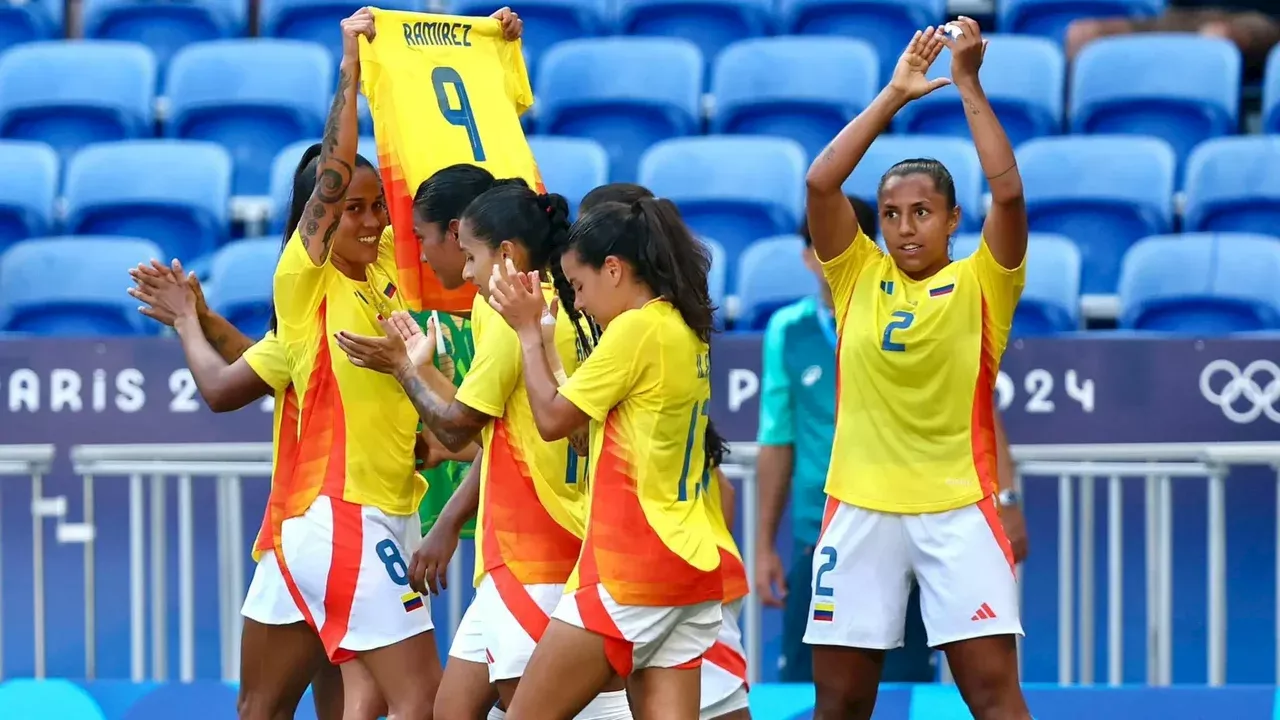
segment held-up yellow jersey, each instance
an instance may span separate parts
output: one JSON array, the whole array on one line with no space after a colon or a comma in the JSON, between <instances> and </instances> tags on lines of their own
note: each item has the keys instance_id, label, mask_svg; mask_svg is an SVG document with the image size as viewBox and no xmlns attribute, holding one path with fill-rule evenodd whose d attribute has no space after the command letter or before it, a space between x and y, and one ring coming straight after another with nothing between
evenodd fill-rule
<instances>
[{"instance_id":1,"label":"held-up yellow jersey","mask_svg":"<svg viewBox=\"0 0 1280 720\"><path fill-rule=\"evenodd\" d=\"M618 604L644 606L684 606L724 598L724 587L719 569L720 551L706 506L707 495L697 490L704 474L706 413L710 397L708 346L693 333L673 305L660 299L621 314L610 323L595 348L558 392L592 419L590 513L582 552L567 590L602 583Z\"/></svg>"},{"instance_id":2,"label":"held-up yellow jersey","mask_svg":"<svg viewBox=\"0 0 1280 720\"><path fill-rule=\"evenodd\" d=\"M281 435L281 428L288 426L296 438L298 411L297 397L290 383L290 373L287 354L283 345L278 340L274 332L268 332L266 336L246 350L242 356L254 373L274 391L272 434L272 490L275 491L275 479L282 442L289 443ZM273 546L270 528L270 503L252 550L252 557L256 563L264 552L270 552Z\"/></svg>"},{"instance_id":3,"label":"held-up yellow jersey","mask_svg":"<svg viewBox=\"0 0 1280 720\"><path fill-rule=\"evenodd\" d=\"M994 386L1015 309L1025 281L1025 262L1013 271L1000 266L983 240L974 255L952 263L932 277L918 282L909 278L862 231L846 251L822 265L832 291L838 329L836 430L826 488L827 494L849 504L877 511L910 514L939 512L973 504L997 490L993 402Z\"/></svg>"},{"instance_id":4,"label":"held-up yellow jersey","mask_svg":"<svg viewBox=\"0 0 1280 720\"><path fill-rule=\"evenodd\" d=\"M396 258L406 303L415 310L432 309L456 313L469 311L475 291L472 285L445 291L427 265L421 262L419 246L412 231L412 199L420 184L440 169L463 162L484 167L498 178L522 177L533 187L540 185L537 169L518 117L534 103L520 41L506 42L497 20L380 10L374 9L376 39L371 43L361 39L361 83L372 113L387 204L396 236Z\"/></svg>"},{"instance_id":5,"label":"held-up yellow jersey","mask_svg":"<svg viewBox=\"0 0 1280 720\"><path fill-rule=\"evenodd\" d=\"M366 281L354 281L337 270L330 261L315 267L296 232L286 244L274 276L274 298L278 323L277 336L287 351L292 384L300 399L300 416L297 426L297 447L291 460L279 451L275 493L279 495L279 521L302 514L320 493L356 504L376 507L390 515L414 515L426 488L424 479L415 472L414 452L418 413L393 376L354 366L337 344L334 335L341 330L364 336L383 336L378 318L406 308L397 288L390 228L383 234L377 262L368 267Z\"/></svg>"},{"instance_id":6,"label":"held-up yellow jersey","mask_svg":"<svg viewBox=\"0 0 1280 720\"><path fill-rule=\"evenodd\" d=\"M586 509L577 457L567 440L544 442L533 418L523 374L521 342L516 332L477 294L472 311L472 330L476 349L471 366L456 395L457 401L492 418L482 430L481 486L477 523L475 581L477 586L485 573L505 565L521 584L565 583L577 561L585 529ZM572 373L577 365L577 341L570 321L561 309L556 327L556 347L566 373ZM555 295L551 285L542 286L548 301Z\"/></svg>"}]
</instances>

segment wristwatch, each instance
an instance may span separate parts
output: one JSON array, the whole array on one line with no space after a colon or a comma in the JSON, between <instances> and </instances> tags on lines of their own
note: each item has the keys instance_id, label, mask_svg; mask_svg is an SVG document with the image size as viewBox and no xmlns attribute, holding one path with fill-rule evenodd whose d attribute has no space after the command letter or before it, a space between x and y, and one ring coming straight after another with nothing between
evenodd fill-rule
<instances>
[{"instance_id":1,"label":"wristwatch","mask_svg":"<svg viewBox=\"0 0 1280 720\"><path fill-rule=\"evenodd\" d=\"M998 505L1001 507L1019 506L1021 500L1020 495L1016 490L1010 489L1004 489L999 492L997 496Z\"/></svg>"}]
</instances>

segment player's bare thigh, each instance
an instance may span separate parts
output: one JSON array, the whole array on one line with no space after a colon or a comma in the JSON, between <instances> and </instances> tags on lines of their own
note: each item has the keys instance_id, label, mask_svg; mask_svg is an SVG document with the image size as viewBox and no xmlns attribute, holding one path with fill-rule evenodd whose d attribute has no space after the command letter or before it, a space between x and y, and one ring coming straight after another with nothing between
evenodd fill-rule
<instances>
[{"instance_id":1,"label":"player's bare thigh","mask_svg":"<svg viewBox=\"0 0 1280 720\"><path fill-rule=\"evenodd\" d=\"M434 705L434 720L473 720L484 717L488 710L498 700L498 696L490 682L488 666L484 663L471 662L451 655L445 665Z\"/></svg>"},{"instance_id":2,"label":"player's bare thigh","mask_svg":"<svg viewBox=\"0 0 1280 720\"><path fill-rule=\"evenodd\" d=\"M507 710L507 720L558 720L576 715L610 684L618 679L606 656L603 636L552 618L533 654Z\"/></svg>"}]
</instances>

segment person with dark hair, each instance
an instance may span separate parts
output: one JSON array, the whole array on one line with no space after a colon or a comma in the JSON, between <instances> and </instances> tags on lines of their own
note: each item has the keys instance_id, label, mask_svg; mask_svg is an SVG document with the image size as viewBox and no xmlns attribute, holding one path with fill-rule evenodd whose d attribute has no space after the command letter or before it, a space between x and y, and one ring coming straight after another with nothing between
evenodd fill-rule
<instances>
[{"instance_id":1,"label":"person with dark hair","mask_svg":"<svg viewBox=\"0 0 1280 720\"><path fill-rule=\"evenodd\" d=\"M499 692L499 709L508 706L578 556L584 532L585 508L577 457L567 441L543 442L534 426L521 376L519 337L488 308L492 267L509 263L518 269L545 273L553 253L565 245L569 227L567 205L561 195L540 195L520 183L492 187L469 204L458 222L457 236L464 255L463 277L479 289L471 316L477 339L472 368L455 393L427 362L434 348L433 331L424 336L402 313L393 317L381 339L339 333L338 343L357 365L396 375L428 428L451 449L481 437L479 528L476 553L476 593L463 624L479 627L488 655L489 678ZM583 716L601 720L630 717L622 684L596 699ZM557 359L569 374L576 367L580 337L569 323L558 324L556 341ZM549 285L541 289L549 296L553 291Z\"/></svg>"},{"instance_id":2,"label":"person with dark hair","mask_svg":"<svg viewBox=\"0 0 1280 720\"><path fill-rule=\"evenodd\" d=\"M707 506L721 551L721 573L724 585L721 629L716 641L706 654L701 667L700 717L704 720L745 720L750 718L747 697L747 664L740 623L741 607L749 588L741 554L731 533L736 505L736 493L720 467L728 450L728 443L716 430L713 423L708 418L705 439L709 463L716 482L710 483L710 476L704 477L703 488L707 495ZM655 198L651 190L638 184L618 182L599 186L585 195L579 207L579 214L583 215L604 203L613 202L629 205L644 199Z\"/></svg>"},{"instance_id":3,"label":"person with dark hair","mask_svg":"<svg viewBox=\"0 0 1280 720\"><path fill-rule=\"evenodd\" d=\"M396 290L397 270L379 173L357 157L356 93L360 82L359 37L376 43L373 13L364 7L342 23L343 49L337 89L318 154L303 157L302 175L314 167L315 181L311 194L293 198L289 220L299 225L286 241L273 281L277 336L289 356L291 381L301 400L297 438L283 438L278 454L283 476L268 506L279 569L300 611L319 636L331 661L340 663L358 657L385 698L391 718L430 718L441 671L428 603L409 587L407 556L419 541L420 527L416 512L426 483L415 471L416 416L413 407L394 380L353 365L336 346L335 332L375 332L380 319L406 307ZM297 195L307 186L299 179Z\"/></svg>"},{"instance_id":4,"label":"person with dark hair","mask_svg":"<svg viewBox=\"0 0 1280 720\"><path fill-rule=\"evenodd\" d=\"M672 202L645 198L633 204L606 203L589 210L575 224L558 258L557 288L563 304L571 291L575 310L586 313L605 330L593 351L561 386L546 359L540 325L548 310L539 273L499 269L489 300L520 338L524 380L535 426L544 441L559 440L591 424L590 515L578 565L526 670L507 714L513 720L572 718L611 682L624 677L635 715L690 720L699 716L701 660L718 636L724 594L721 553L699 485L709 471L705 427L710 394L708 345L713 329L713 306L708 293L709 253L689 232Z\"/></svg>"},{"instance_id":5,"label":"person with dark hair","mask_svg":"<svg viewBox=\"0 0 1280 720\"><path fill-rule=\"evenodd\" d=\"M825 490L828 496L813 565L813 594L804 642L812 645L817 719L871 718L886 650L902 645L905 611L913 577L920 587L921 608L930 646L942 648L967 706L977 720L1030 719L1018 679L1016 636L1022 635L1013 551L999 518L994 383L1024 282L1028 229L1022 183L1011 146L982 89L978 74L986 45L976 21L963 17L946 26L917 32L899 60L888 87L816 158L807 175L807 213L814 251L832 291L839 366L836 429ZM993 196L979 248L970 258L952 261L948 243L961 218L952 178L935 160L905 160L885 172L877 197L887 255L869 238L840 189L869 147L904 104L954 82ZM930 79L926 73L944 46L951 49L951 78Z\"/></svg>"},{"instance_id":6,"label":"person with dark hair","mask_svg":"<svg viewBox=\"0 0 1280 720\"><path fill-rule=\"evenodd\" d=\"M360 698L360 687L345 694L352 710L344 715L343 677L338 667L328 662L319 639L298 612L276 567L269 526L264 526L253 543L252 556L258 565L242 610L241 675L238 704L242 718L271 718L294 715L309 682L313 689L316 714L320 720L375 718L376 713L359 711L377 703L376 687L372 698ZM170 268L154 260L129 271L136 284L128 293L143 304L139 312L180 332L189 367L202 397L214 412L234 411L270 394L274 394L272 444L278 446L285 417L297 419L297 398L290 383L287 355L272 331L256 344L209 307L194 274L185 275L176 259ZM274 661L265 665L258 660L267 653ZM273 456L273 487L278 467Z\"/></svg>"}]
</instances>

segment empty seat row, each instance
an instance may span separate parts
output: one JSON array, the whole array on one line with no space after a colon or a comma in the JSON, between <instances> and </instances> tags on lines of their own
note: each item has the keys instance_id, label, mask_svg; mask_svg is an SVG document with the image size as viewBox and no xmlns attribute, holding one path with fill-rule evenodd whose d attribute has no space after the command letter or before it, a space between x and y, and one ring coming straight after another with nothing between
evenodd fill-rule
<instances>
[{"instance_id":1,"label":"empty seat row","mask_svg":"<svg viewBox=\"0 0 1280 720\"><path fill-rule=\"evenodd\" d=\"M1070 79L1070 103L1065 105L1066 67L1060 49L1041 38L994 36L983 71L984 87L1014 143L1061 132L1151 135L1171 143L1180 167L1193 146L1207 139L1236 133L1238 122L1240 54L1225 40L1177 35L1112 38L1093 43L1080 54ZM226 145L236 159L233 190L238 196L267 193L271 159L285 144L320 133L333 90L333 65L316 45L284 40L230 40L190 45L175 56L163 89L168 104L162 132L167 137L208 140ZM593 138L609 151L612 179L634 180L640 154L660 139L703 133L703 54L690 42L656 37L566 41L545 54L536 82L538 103L527 126L537 133ZM707 130L725 134L768 134L796 139L811 157L877 94L884 65L867 43L844 38L773 38L737 42L717 56L710 76L714 101ZM138 43L101 42L34 43L0 55L0 137L46 141L66 156L87 142L145 137L154 134L156 60ZM908 106L894 124L897 131L968 137L967 123L955 88L944 88ZM1280 133L1280 51L1273 53L1266 94L1266 128ZM930 72L941 77L950 71L945 53Z\"/></svg>"},{"instance_id":2,"label":"empty seat row","mask_svg":"<svg viewBox=\"0 0 1280 720\"><path fill-rule=\"evenodd\" d=\"M1244 233L1194 233L1148 237L1135 244L1125 255L1120 286L1120 327L1127 329L1206 334L1280 329L1280 238ZM157 254L159 248L145 240L115 237L56 238L19 243L0 257L0 332L58 335L149 334L159 329L136 313L134 301L119 288L126 269ZM1075 244L1061 236L1032 234L1028 249L1026 287L1015 315L1013 335L1021 338L1080 330L1081 253ZM817 280L802 258L803 242L797 236L782 236L755 243L738 261L736 291L739 329L760 330L779 307L817 291ZM206 295L212 307L248 334L262 334L270 315L273 270L281 246L278 237L233 242L217 253ZM724 303L726 257L718 244L708 240L712 253L711 289L714 302ZM953 257L966 257L976 250L980 237L971 233L955 239ZM54 274L64 282L46 282Z\"/></svg>"},{"instance_id":3,"label":"empty seat row","mask_svg":"<svg viewBox=\"0 0 1280 720\"><path fill-rule=\"evenodd\" d=\"M1192 152L1181 226L1175 213L1175 162L1173 149L1159 139L1116 136L1066 137L1031 140L1017 150L1032 231L1061 235L1075 242L1083 254L1083 290L1092 294L1115 292L1125 251L1140 238L1177 230L1274 233L1280 225L1280 136L1230 137L1205 142ZM61 181L54 151L38 143L0 142L0 244L55 232L129 235L153 240L168 255L194 261L228 240L231 158L219 145L203 142L151 140L95 144L73 156ZM639 182L678 203L692 229L721 243L733 268L739 255L755 240L794 231L802 216L806 153L792 140L759 136L675 138L654 144L640 159ZM845 192L874 205L880 180L887 168L908 157L933 157L951 172L962 213L961 232L979 232L983 222L985 182L973 144L958 138L890 135L876 139L845 186ZM530 140L548 189L566 195L574 206L586 192L610 178L606 151L591 140L542 136ZM308 140L287 147L272 160L273 232L282 228L294 170ZM65 198L65 214L60 223L53 213L58 196ZM370 138L360 148L367 158L377 158Z\"/></svg>"},{"instance_id":4,"label":"empty seat row","mask_svg":"<svg viewBox=\"0 0 1280 720\"><path fill-rule=\"evenodd\" d=\"M861 38L875 44L882 57L895 57L914 30L946 20L946 0L733 0L718 2L695 0L527 0L516 5L526 22L526 48L535 54L561 40L616 33L630 35L674 35L692 39L709 55L738 39L777 34L840 35ZM250 35L247 0L200 0L188 3L162 3L151 0L83 0L83 34L88 38L145 42L164 60L188 43ZM997 30L1004 32L1035 34L1061 42L1066 25L1074 18L1116 15L1152 15L1164 0L1092 0L1088 3L1065 3L1060 0L1002 0L998 4ZM337 23L357 8L357 3L328 0L260 0L258 35L319 42L335 54L340 50ZM0 49L30 39L50 39L62 36L63 10L61 0L33 0L0 7ZM492 0L456 0L444 3L446 12L462 15L488 15L500 5ZM419 0L385 0L379 5L387 9L420 10L440 5Z\"/></svg>"}]
</instances>

